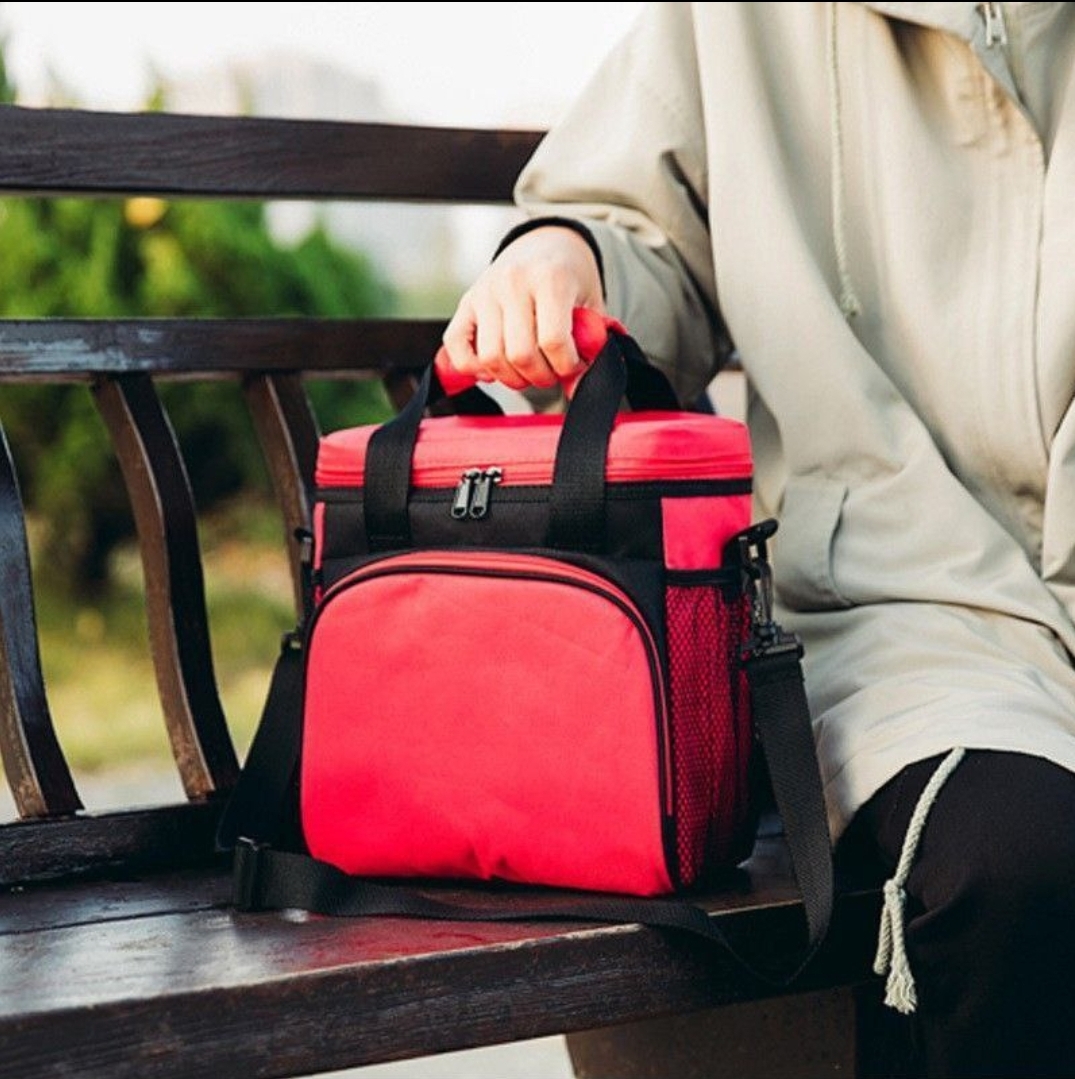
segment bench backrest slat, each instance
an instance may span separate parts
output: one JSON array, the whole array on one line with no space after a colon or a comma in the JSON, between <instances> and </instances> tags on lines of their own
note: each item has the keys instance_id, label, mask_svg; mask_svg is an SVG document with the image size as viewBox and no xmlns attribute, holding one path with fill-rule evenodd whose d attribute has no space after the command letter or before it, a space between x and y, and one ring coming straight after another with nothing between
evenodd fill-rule
<instances>
[{"instance_id":1,"label":"bench backrest slat","mask_svg":"<svg viewBox=\"0 0 1075 1079\"><path fill-rule=\"evenodd\" d=\"M129 495L138 535L146 583L145 595L151 650L167 730L184 789L193 800L232 787L238 775L238 763L218 694L212 659L194 501L179 445L149 376L141 372L101 380L94 385L94 394L112 440Z\"/></svg>"},{"instance_id":2,"label":"bench backrest slat","mask_svg":"<svg viewBox=\"0 0 1075 1079\"><path fill-rule=\"evenodd\" d=\"M182 452L158 391L163 380L232 380L240 386L280 509L296 608L302 603L299 529L307 528L319 429L305 386L309 378L379 379L396 408L410 396L415 378L439 346L444 319L277 317L253 318L0 319L0 382L80 382L90 386L121 469L135 522L142 561L151 652L163 717L188 803L95 818L80 816L81 804L47 704L35 623L26 526L10 453L0 463L0 756L22 820L0 829L0 878L7 882L82 870L103 862L136 864L171 848L177 866L212 855L212 820L239 767L214 674L195 506ZM448 128L353 122L0 107L0 198L69 196L404 202L450 205L510 204L515 177L542 137L539 131Z\"/></svg>"},{"instance_id":3,"label":"bench backrest slat","mask_svg":"<svg viewBox=\"0 0 1075 1079\"><path fill-rule=\"evenodd\" d=\"M488 202L503 202L520 167L541 136L533 131L425 127L376 123L199 116L155 113L112 114L75 110L40 110L0 106L0 191L64 194L202 196L225 198Z\"/></svg>"},{"instance_id":4,"label":"bench backrest slat","mask_svg":"<svg viewBox=\"0 0 1075 1079\"><path fill-rule=\"evenodd\" d=\"M283 522L297 619L303 614L304 596L302 561L305 547L298 533L310 527L311 493L318 444L319 426L298 373L272 374L260 373L243 379L243 392L262 450Z\"/></svg>"},{"instance_id":5,"label":"bench backrest slat","mask_svg":"<svg viewBox=\"0 0 1075 1079\"><path fill-rule=\"evenodd\" d=\"M303 372L310 375L355 377L362 374L381 376L394 371L412 372L425 365L439 344L445 321L430 319L356 319L318 320L302 318L194 319L150 319L0 320L0 381L85 381L97 376L141 372L161 377L226 377L263 372Z\"/></svg>"},{"instance_id":6,"label":"bench backrest slat","mask_svg":"<svg viewBox=\"0 0 1075 1079\"><path fill-rule=\"evenodd\" d=\"M0 671L0 755L18 813L24 818L71 814L82 808L69 769L57 739L49 710L42 676L31 583L31 565L20 492L15 467L6 439L0 430L0 637L2 644Z\"/></svg>"}]
</instances>

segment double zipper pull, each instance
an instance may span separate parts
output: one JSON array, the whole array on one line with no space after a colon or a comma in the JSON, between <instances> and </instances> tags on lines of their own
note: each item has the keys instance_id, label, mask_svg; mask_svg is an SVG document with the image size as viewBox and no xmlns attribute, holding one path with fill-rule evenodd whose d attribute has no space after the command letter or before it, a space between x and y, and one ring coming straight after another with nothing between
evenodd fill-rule
<instances>
[{"instance_id":1,"label":"double zipper pull","mask_svg":"<svg viewBox=\"0 0 1075 1079\"><path fill-rule=\"evenodd\" d=\"M503 471L495 466L481 471L475 482L473 497L470 506L469 516L474 519L481 519L487 515L492 487L501 481Z\"/></svg>"},{"instance_id":2,"label":"double zipper pull","mask_svg":"<svg viewBox=\"0 0 1075 1079\"><path fill-rule=\"evenodd\" d=\"M488 513L492 487L501 481L503 473L500 467L471 468L464 471L457 486L451 508L452 519L481 519Z\"/></svg>"},{"instance_id":3,"label":"double zipper pull","mask_svg":"<svg viewBox=\"0 0 1075 1079\"><path fill-rule=\"evenodd\" d=\"M462 519L467 517L470 507L475 481L481 474L481 469L471 468L463 472L455 494L451 509L451 517L455 519Z\"/></svg>"}]
</instances>

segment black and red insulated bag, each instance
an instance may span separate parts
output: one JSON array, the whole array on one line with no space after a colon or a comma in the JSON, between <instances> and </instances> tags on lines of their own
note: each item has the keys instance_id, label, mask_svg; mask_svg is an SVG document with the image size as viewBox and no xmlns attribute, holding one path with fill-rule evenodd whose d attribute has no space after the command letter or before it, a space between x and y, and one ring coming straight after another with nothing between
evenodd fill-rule
<instances>
[{"instance_id":1,"label":"black and red insulated bag","mask_svg":"<svg viewBox=\"0 0 1075 1079\"><path fill-rule=\"evenodd\" d=\"M581 309L575 317L575 340L590 363L562 414L491 415L486 394L450 382L450 368L431 363L408 407L388 423L336 431L322 437L317 458L309 616L286 644L263 720L221 831L223 845L236 846L237 900L246 907L305 906L352 914L366 912L371 879L506 881L611 897L667 897L703 884L749 855L757 826L759 751L788 831L815 945L827 925L831 868L814 746L802 691L799 642L772 622L766 542L774 525L751 523L752 457L747 427L735 420L680 409L669 386L619 324ZM461 410L477 402L477 414L427 415L447 385ZM284 833L294 805L298 851L272 849ZM593 916L615 917L615 901L597 907Z\"/></svg>"}]
</instances>

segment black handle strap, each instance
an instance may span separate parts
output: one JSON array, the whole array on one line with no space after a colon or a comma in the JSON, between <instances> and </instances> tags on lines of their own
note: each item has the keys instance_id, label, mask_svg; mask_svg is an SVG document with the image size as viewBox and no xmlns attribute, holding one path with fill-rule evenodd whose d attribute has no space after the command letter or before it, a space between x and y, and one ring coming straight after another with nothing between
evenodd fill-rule
<instances>
[{"instance_id":1,"label":"black handle strap","mask_svg":"<svg viewBox=\"0 0 1075 1079\"><path fill-rule=\"evenodd\" d=\"M796 638L782 636L774 645L758 649L746 659L755 722L768 766L778 811L782 817L793 868L803 898L807 932L806 946L790 966L775 973L748 959L704 909L683 900L596 894L569 897L497 894L493 903L448 903L414 888L356 878L310 856L271 848L298 764L302 687L301 653L286 645L277 664L261 724L217 836L220 849L234 849L234 902L241 911L298 908L321 914L355 916L381 914L427 918L494 921L568 919L647 925L689 932L721 946L744 971L768 985L784 988L800 974L824 941L830 923L834 893L831 849Z\"/></svg>"},{"instance_id":2,"label":"black handle strap","mask_svg":"<svg viewBox=\"0 0 1075 1079\"><path fill-rule=\"evenodd\" d=\"M550 508L550 524L546 545L552 548L601 552L605 530L605 465L612 428L624 397L632 409L683 410L663 372L649 364L633 338L611 329L605 346L579 381L565 414L555 462ZM397 415L374 431L367 445L364 478L364 517L369 551L406 550L411 544L408 508L412 459L424 411L443 395L432 364L427 367L411 399ZM475 389L466 392L488 400L488 396Z\"/></svg>"},{"instance_id":3,"label":"black handle strap","mask_svg":"<svg viewBox=\"0 0 1075 1079\"><path fill-rule=\"evenodd\" d=\"M550 497L546 547L598 554L606 548L606 464L613 425L627 387L627 369L615 334L610 334L608 341L580 381L566 413L557 446Z\"/></svg>"}]
</instances>

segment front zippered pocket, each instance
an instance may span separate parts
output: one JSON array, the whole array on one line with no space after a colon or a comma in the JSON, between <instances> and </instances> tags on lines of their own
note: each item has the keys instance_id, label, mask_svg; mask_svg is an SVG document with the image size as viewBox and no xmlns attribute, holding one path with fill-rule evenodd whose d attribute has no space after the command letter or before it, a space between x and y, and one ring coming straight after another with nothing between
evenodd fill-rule
<instances>
[{"instance_id":1,"label":"front zippered pocket","mask_svg":"<svg viewBox=\"0 0 1075 1079\"><path fill-rule=\"evenodd\" d=\"M540 554L455 550L398 554L367 563L328 589L308 630L301 790L303 830L312 853L354 874L495 878L639 894L668 893L676 882L670 719L658 642L639 608L622 588L590 569Z\"/></svg>"}]
</instances>

